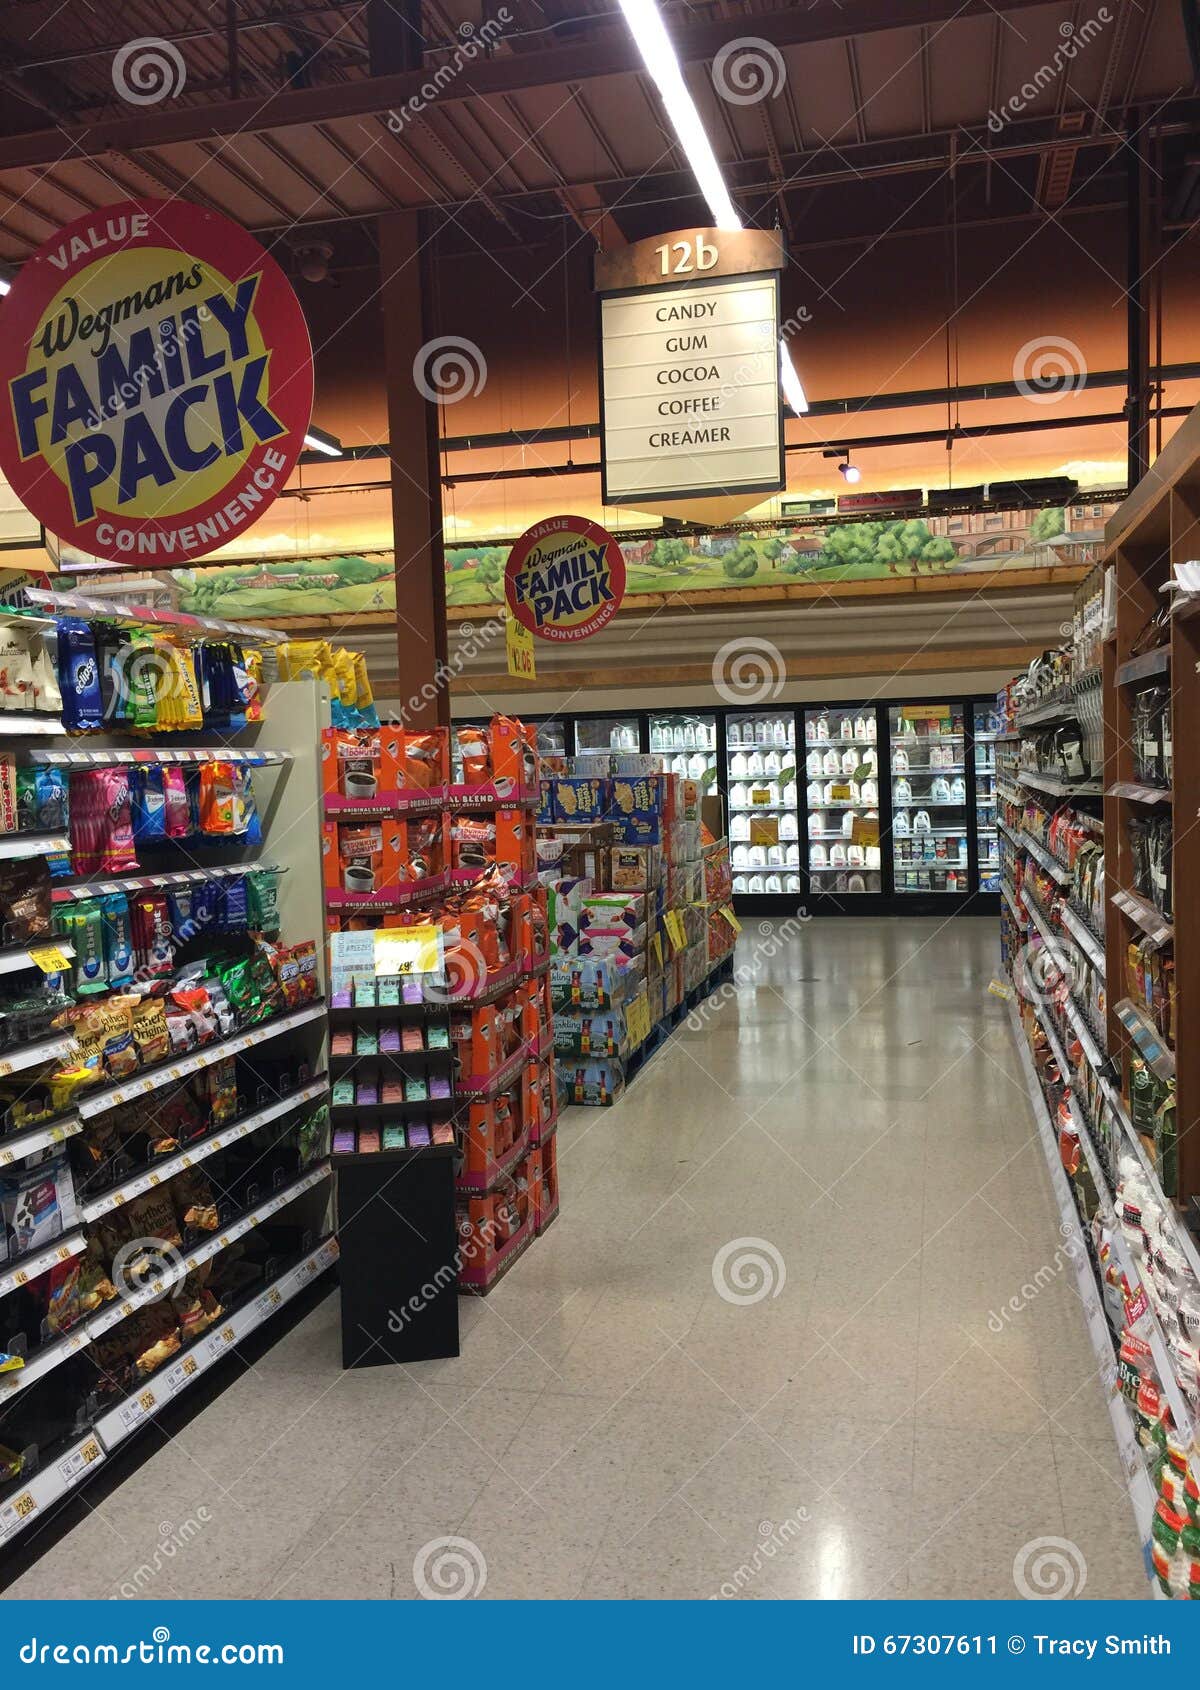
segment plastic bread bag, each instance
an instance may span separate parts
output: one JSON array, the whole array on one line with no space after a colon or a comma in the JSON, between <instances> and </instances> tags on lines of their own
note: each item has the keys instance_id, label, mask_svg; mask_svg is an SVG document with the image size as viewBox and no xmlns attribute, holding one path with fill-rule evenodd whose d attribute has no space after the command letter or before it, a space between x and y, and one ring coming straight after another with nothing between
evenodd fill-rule
<instances>
[{"instance_id":1,"label":"plastic bread bag","mask_svg":"<svg viewBox=\"0 0 1200 1690\"><path fill-rule=\"evenodd\" d=\"M9 711L28 711L34 708L35 690L33 645L30 626L17 620L0 619L0 708Z\"/></svg>"}]
</instances>

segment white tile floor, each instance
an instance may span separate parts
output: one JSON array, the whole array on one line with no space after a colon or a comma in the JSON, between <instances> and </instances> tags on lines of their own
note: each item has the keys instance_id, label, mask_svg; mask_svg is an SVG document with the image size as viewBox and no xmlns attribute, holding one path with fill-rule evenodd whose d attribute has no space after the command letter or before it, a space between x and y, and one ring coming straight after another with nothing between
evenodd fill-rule
<instances>
[{"instance_id":1,"label":"white tile floor","mask_svg":"<svg viewBox=\"0 0 1200 1690\"><path fill-rule=\"evenodd\" d=\"M737 959L753 976L732 995L710 1000L702 1031L681 1030L613 1110L571 1110L560 1127L562 1217L489 1299L463 1302L463 1356L452 1362L340 1372L337 1297L331 1297L174 1439L164 1439L148 1461L10 1588L10 1597L109 1596L146 1564L160 1568L138 1586L147 1597L414 1598L414 1563L435 1538L466 1538L467 1573L487 1597L810 1597L1015 1597L1014 1559L1033 1539L1069 1538L1087 1566L1087 1597L1148 1598L1129 1507L1070 1272L1057 1272L1018 1316L988 1321L1042 1267L1062 1262L1061 1241L1003 1005L987 992L998 946L994 920L813 920L782 945L769 927L747 924ZM714 1259L734 1241L723 1298L714 1284ZM184 1548L155 1555L189 1521Z\"/></svg>"}]
</instances>

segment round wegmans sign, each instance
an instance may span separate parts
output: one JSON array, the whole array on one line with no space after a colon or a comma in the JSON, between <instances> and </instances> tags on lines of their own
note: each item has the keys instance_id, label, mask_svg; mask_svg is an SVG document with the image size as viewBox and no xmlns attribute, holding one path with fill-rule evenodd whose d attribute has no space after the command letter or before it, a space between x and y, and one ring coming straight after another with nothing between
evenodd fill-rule
<instances>
[{"instance_id":1,"label":"round wegmans sign","mask_svg":"<svg viewBox=\"0 0 1200 1690\"><path fill-rule=\"evenodd\" d=\"M23 265L0 309L0 465L24 505L53 533L99 558L145 565L180 563L213 551L255 521L279 494L299 455L312 410L312 350L300 305L284 273L251 235L226 218L182 202L139 199L101 208L66 226Z\"/></svg>"},{"instance_id":2,"label":"round wegmans sign","mask_svg":"<svg viewBox=\"0 0 1200 1690\"><path fill-rule=\"evenodd\" d=\"M618 542L603 528L585 518L566 515L546 519L527 530L513 546L505 567L505 596L512 615L536 636L549 641L568 642L582 640L602 629L614 616L622 601L626 583L625 562Z\"/></svg>"}]
</instances>

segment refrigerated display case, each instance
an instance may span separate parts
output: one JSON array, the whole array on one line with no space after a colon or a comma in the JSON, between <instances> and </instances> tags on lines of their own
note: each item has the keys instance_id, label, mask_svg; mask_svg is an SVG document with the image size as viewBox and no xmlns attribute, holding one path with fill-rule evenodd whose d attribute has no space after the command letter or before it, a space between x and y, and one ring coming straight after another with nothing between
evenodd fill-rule
<instances>
[{"instance_id":1,"label":"refrigerated display case","mask_svg":"<svg viewBox=\"0 0 1200 1690\"><path fill-rule=\"evenodd\" d=\"M649 714L649 751L662 756L664 769L698 782L705 793L718 787L718 727L715 713L679 711Z\"/></svg>"},{"instance_id":2,"label":"refrigerated display case","mask_svg":"<svg viewBox=\"0 0 1200 1690\"><path fill-rule=\"evenodd\" d=\"M802 889L799 797L797 779L794 711L787 709L727 713L725 717L726 763L726 790L734 893L741 896L801 895Z\"/></svg>"},{"instance_id":3,"label":"refrigerated display case","mask_svg":"<svg viewBox=\"0 0 1200 1690\"><path fill-rule=\"evenodd\" d=\"M580 716L575 718L575 753L581 755L609 755L614 752L637 752L641 750L641 723L638 714L628 714L617 717L590 717Z\"/></svg>"},{"instance_id":4,"label":"refrigerated display case","mask_svg":"<svg viewBox=\"0 0 1200 1690\"><path fill-rule=\"evenodd\" d=\"M568 723L562 719L554 718L536 722L537 747L539 755L547 757L563 757L568 755Z\"/></svg>"},{"instance_id":5,"label":"refrigerated display case","mask_svg":"<svg viewBox=\"0 0 1200 1690\"><path fill-rule=\"evenodd\" d=\"M970 890L969 839L973 819L970 815L966 759L965 706L963 702L898 704L889 708L889 752L891 783L893 883L897 898L915 894L964 895Z\"/></svg>"},{"instance_id":6,"label":"refrigerated display case","mask_svg":"<svg viewBox=\"0 0 1200 1690\"><path fill-rule=\"evenodd\" d=\"M995 751L996 733L1003 730L1003 723L993 705L976 703L973 707L973 724L976 854L979 891L1000 893L1001 885L996 787L996 768Z\"/></svg>"},{"instance_id":7,"label":"refrigerated display case","mask_svg":"<svg viewBox=\"0 0 1200 1690\"><path fill-rule=\"evenodd\" d=\"M809 709L804 711L804 741L807 823L807 860L811 893L855 897L882 892L879 804L878 725L875 707L839 705L828 709Z\"/></svg>"}]
</instances>

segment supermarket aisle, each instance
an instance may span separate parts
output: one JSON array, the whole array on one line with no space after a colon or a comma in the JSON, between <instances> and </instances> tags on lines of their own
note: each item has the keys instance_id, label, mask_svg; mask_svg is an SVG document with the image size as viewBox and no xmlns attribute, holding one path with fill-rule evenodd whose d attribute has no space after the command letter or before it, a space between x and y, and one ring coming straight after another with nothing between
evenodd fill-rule
<instances>
[{"instance_id":1,"label":"supermarket aisle","mask_svg":"<svg viewBox=\"0 0 1200 1690\"><path fill-rule=\"evenodd\" d=\"M782 936L779 924L747 925L736 956L752 977L729 997L710 999L702 1028L678 1033L614 1110L571 1110L560 1129L563 1217L490 1299L464 1304L465 1354L455 1362L341 1374L334 1297L146 1463L9 1590L13 1596L231 1596L414 1598L414 1563L432 1583L467 1579L490 1597L1014 1597L1014 1564L1034 1578L1042 1539L1069 1540L1050 1552L1085 1562L1087 1597L1148 1597L1130 1512L1002 1002L987 993L997 946L994 920L815 921Z\"/></svg>"}]
</instances>

